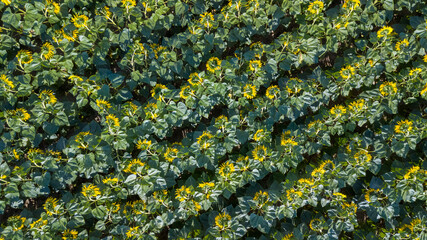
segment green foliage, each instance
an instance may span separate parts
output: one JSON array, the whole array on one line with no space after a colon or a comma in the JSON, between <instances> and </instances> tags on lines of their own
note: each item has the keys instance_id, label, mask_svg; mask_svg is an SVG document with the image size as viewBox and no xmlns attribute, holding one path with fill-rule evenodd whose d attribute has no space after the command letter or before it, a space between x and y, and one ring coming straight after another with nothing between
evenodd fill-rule
<instances>
[{"instance_id":1,"label":"green foliage","mask_svg":"<svg viewBox=\"0 0 427 240\"><path fill-rule=\"evenodd\" d=\"M186 0L113 0L99 1L77 0L1 0L0 5L0 239L362 239L426 239L427 158L427 4L420 0L348 0L340 1Z\"/></svg>"}]
</instances>

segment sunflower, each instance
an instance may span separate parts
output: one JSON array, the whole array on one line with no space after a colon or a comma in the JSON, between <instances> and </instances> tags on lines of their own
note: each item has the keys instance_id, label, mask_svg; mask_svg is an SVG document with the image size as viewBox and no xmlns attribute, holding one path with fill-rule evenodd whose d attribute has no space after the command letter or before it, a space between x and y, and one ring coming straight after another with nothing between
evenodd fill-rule
<instances>
[{"instance_id":1,"label":"sunflower","mask_svg":"<svg viewBox=\"0 0 427 240\"><path fill-rule=\"evenodd\" d=\"M196 86L202 83L203 83L203 79L197 74L199 73L191 73L189 77L188 81L192 86Z\"/></svg>"},{"instance_id":2,"label":"sunflower","mask_svg":"<svg viewBox=\"0 0 427 240\"><path fill-rule=\"evenodd\" d=\"M286 197L289 202L291 202L297 198L300 198L304 195L303 194L301 191L297 191L293 188L286 190Z\"/></svg>"},{"instance_id":3,"label":"sunflower","mask_svg":"<svg viewBox=\"0 0 427 240\"><path fill-rule=\"evenodd\" d=\"M16 150L17 149L13 149L12 151L13 155L14 158L18 160L20 159L20 157Z\"/></svg>"},{"instance_id":4,"label":"sunflower","mask_svg":"<svg viewBox=\"0 0 427 240\"><path fill-rule=\"evenodd\" d=\"M277 85L273 85L269 87L268 87L266 91L266 96L270 99L274 99L274 98L279 96L280 92L280 90L278 86Z\"/></svg>"},{"instance_id":5,"label":"sunflower","mask_svg":"<svg viewBox=\"0 0 427 240\"><path fill-rule=\"evenodd\" d=\"M258 142L259 141L265 136L265 133L263 129L261 129L257 130L257 132L253 135L253 139Z\"/></svg>"},{"instance_id":6,"label":"sunflower","mask_svg":"<svg viewBox=\"0 0 427 240\"><path fill-rule=\"evenodd\" d=\"M423 61L427 63L427 53L425 56L424 54Z\"/></svg>"},{"instance_id":7,"label":"sunflower","mask_svg":"<svg viewBox=\"0 0 427 240\"><path fill-rule=\"evenodd\" d=\"M349 107L350 111L355 112L359 112L363 110L365 106L365 101L364 99L360 99L355 101L354 101L349 104Z\"/></svg>"},{"instance_id":8,"label":"sunflower","mask_svg":"<svg viewBox=\"0 0 427 240\"><path fill-rule=\"evenodd\" d=\"M87 185L83 186L82 190L82 194L86 197L90 198L99 196L101 194L100 189L96 186L92 184Z\"/></svg>"},{"instance_id":9,"label":"sunflower","mask_svg":"<svg viewBox=\"0 0 427 240\"><path fill-rule=\"evenodd\" d=\"M322 230L322 221L320 219L316 218L314 219L312 219L309 224L310 229L314 231L319 232Z\"/></svg>"},{"instance_id":10,"label":"sunflower","mask_svg":"<svg viewBox=\"0 0 427 240\"><path fill-rule=\"evenodd\" d=\"M162 95L162 93L163 91L161 90L168 89L165 85L161 84L156 84L151 90L151 96L157 100L162 100L163 102L164 98Z\"/></svg>"},{"instance_id":11,"label":"sunflower","mask_svg":"<svg viewBox=\"0 0 427 240\"><path fill-rule=\"evenodd\" d=\"M60 5L58 3L54 2L52 2L52 4L54 7L54 12L55 14L59 14L60 12Z\"/></svg>"},{"instance_id":12,"label":"sunflower","mask_svg":"<svg viewBox=\"0 0 427 240\"><path fill-rule=\"evenodd\" d=\"M228 120L227 116L221 115L215 119L215 124L222 125L226 123L227 121L228 123Z\"/></svg>"},{"instance_id":13,"label":"sunflower","mask_svg":"<svg viewBox=\"0 0 427 240\"><path fill-rule=\"evenodd\" d=\"M177 156L179 151L179 150L175 148L168 147L166 150L166 152L164 154L165 159L169 162L172 162L175 158L179 157Z\"/></svg>"},{"instance_id":14,"label":"sunflower","mask_svg":"<svg viewBox=\"0 0 427 240\"><path fill-rule=\"evenodd\" d=\"M335 118L343 116L346 112L346 108L345 107L341 105L336 105L338 106L334 106L330 111L330 115L331 113Z\"/></svg>"},{"instance_id":15,"label":"sunflower","mask_svg":"<svg viewBox=\"0 0 427 240\"><path fill-rule=\"evenodd\" d=\"M148 103L144 108L145 112L149 119L154 119L158 117L157 113L154 112L158 109L158 108L156 103Z\"/></svg>"},{"instance_id":16,"label":"sunflower","mask_svg":"<svg viewBox=\"0 0 427 240\"><path fill-rule=\"evenodd\" d=\"M415 69L411 69L409 73L409 76L412 76L417 75L417 74L422 72L422 69L420 68L413 68Z\"/></svg>"},{"instance_id":17,"label":"sunflower","mask_svg":"<svg viewBox=\"0 0 427 240\"><path fill-rule=\"evenodd\" d=\"M251 71L256 71L263 66L262 65L262 64L260 60L251 60L249 63L249 67Z\"/></svg>"},{"instance_id":18,"label":"sunflower","mask_svg":"<svg viewBox=\"0 0 427 240\"><path fill-rule=\"evenodd\" d=\"M131 238L135 237L138 233L138 230L139 226L134 226L136 227L130 227L128 231L126 232L126 236L127 238Z\"/></svg>"},{"instance_id":19,"label":"sunflower","mask_svg":"<svg viewBox=\"0 0 427 240\"><path fill-rule=\"evenodd\" d=\"M78 232L77 231L73 229L73 230L66 229L62 235L62 239L64 240L73 239L77 239L78 235Z\"/></svg>"},{"instance_id":20,"label":"sunflower","mask_svg":"<svg viewBox=\"0 0 427 240\"><path fill-rule=\"evenodd\" d=\"M261 162L265 160L267 156L267 149L266 147L262 145L258 145L252 152L253 158Z\"/></svg>"},{"instance_id":21,"label":"sunflower","mask_svg":"<svg viewBox=\"0 0 427 240\"><path fill-rule=\"evenodd\" d=\"M304 186L313 186L315 183L314 179L310 178L302 178L298 180L298 183Z\"/></svg>"},{"instance_id":22,"label":"sunflower","mask_svg":"<svg viewBox=\"0 0 427 240\"><path fill-rule=\"evenodd\" d=\"M349 65L345 67L344 67L340 70L340 74L343 79L348 79L355 74L355 68Z\"/></svg>"},{"instance_id":23,"label":"sunflower","mask_svg":"<svg viewBox=\"0 0 427 240\"><path fill-rule=\"evenodd\" d=\"M87 27L87 22L89 19L87 16L83 15L74 15L74 17L72 17L71 22L73 22L73 23L76 28Z\"/></svg>"},{"instance_id":24,"label":"sunflower","mask_svg":"<svg viewBox=\"0 0 427 240\"><path fill-rule=\"evenodd\" d=\"M261 54L265 53L264 52L264 47L262 43L258 41L259 42L255 42L250 45L250 50L256 52L255 57L257 58L261 58ZM249 65L255 68L260 68L262 65L260 61L258 60L251 60ZM250 69L253 71L255 70Z\"/></svg>"},{"instance_id":25,"label":"sunflower","mask_svg":"<svg viewBox=\"0 0 427 240\"><path fill-rule=\"evenodd\" d=\"M281 240L289 240L293 239L294 236L293 233L289 233L291 234L288 234L284 236L283 237Z\"/></svg>"},{"instance_id":26,"label":"sunflower","mask_svg":"<svg viewBox=\"0 0 427 240\"><path fill-rule=\"evenodd\" d=\"M227 178L231 176L231 175L235 170L234 164L227 161L228 162L223 163L219 168L219 174L223 177Z\"/></svg>"},{"instance_id":27,"label":"sunflower","mask_svg":"<svg viewBox=\"0 0 427 240\"><path fill-rule=\"evenodd\" d=\"M146 167L144 162L142 162L138 159L133 159L126 167L126 168L122 170L127 173L136 174L141 172L141 169L143 169L144 171L145 167Z\"/></svg>"},{"instance_id":28,"label":"sunflower","mask_svg":"<svg viewBox=\"0 0 427 240\"><path fill-rule=\"evenodd\" d=\"M426 92L427 94L427 83L426 83L420 93L420 95L427 95Z\"/></svg>"},{"instance_id":29,"label":"sunflower","mask_svg":"<svg viewBox=\"0 0 427 240\"><path fill-rule=\"evenodd\" d=\"M413 122L408 120L401 120L403 121L399 121L395 127L395 129L394 127L396 133L404 134L413 130Z\"/></svg>"},{"instance_id":30,"label":"sunflower","mask_svg":"<svg viewBox=\"0 0 427 240\"><path fill-rule=\"evenodd\" d=\"M377 189L370 189L364 194L366 195L364 195L367 202L372 202L371 195L373 193L377 193L380 191Z\"/></svg>"},{"instance_id":31,"label":"sunflower","mask_svg":"<svg viewBox=\"0 0 427 240\"><path fill-rule=\"evenodd\" d=\"M377 36L379 38L386 37L390 35L391 33L392 35L393 29L393 28L388 26L384 26L384 27L379 30L378 29Z\"/></svg>"},{"instance_id":32,"label":"sunflower","mask_svg":"<svg viewBox=\"0 0 427 240\"><path fill-rule=\"evenodd\" d=\"M25 217L17 216L12 216L7 219L8 226L11 226L13 231L17 231L22 229L24 226L26 219Z\"/></svg>"},{"instance_id":33,"label":"sunflower","mask_svg":"<svg viewBox=\"0 0 427 240\"><path fill-rule=\"evenodd\" d=\"M150 46L155 55L156 60L159 56L159 52L161 54L163 51L164 50L167 48L158 44L152 43L154 44L150 44Z\"/></svg>"},{"instance_id":34,"label":"sunflower","mask_svg":"<svg viewBox=\"0 0 427 240\"><path fill-rule=\"evenodd\" d=\"M397 93L397 87L396 83L390 82L385 82L380 85L379 90L381 94L381 95L386 96Z\"/></svg>"},{"instance_id":35,"label":"sunflower","mask_svg":"<svg viewBox=\"0 0 427 240\"><path fill-rule=\"evenodd\" d=\"M119 119L114 115L112 114L110 114L105 117L105 118L108 125L112 125L111 124L114 126L119 127L120 125Z\"/></svg>"},{"instance_id":36,"label":"sunflower","mask_svg":"<svg viewBox=\"0 0 427 240\"><path fill-rule=\"evenodd\" d=\"M107 101L102 99L96 99L96 104L98 108L102 111L106 109L107 109L111 108L111 104Z\"/></svg>"},{"instance_id":37,"label":"sunflower","mask_svg":"<svg viewBox=\"0 0 427 240\"><path fill-rule=\"evenodd\" d=\"M413 233L415 227L417 227L417 226L421 228L424 229L425 224L424 226L419 226L417 225L421 225L422 223L421 219L417 218L415 219L413 219L410 224L410 228Z\"/></svg>"},{"instance_id":38,"label":"sunflower","mask_svg":"<svg viewBox=\"0 0 427 240\"><path fill-rule=\"evenodd\" d=\"M76 142L80 144L78 147L78 148L85 149L89 147L89 146L85 141L84 137L86 136L93 135L88 131L86 132L80 132L76 135L75 139L75 143Z\"/></svg>"},{"instance_id":39,"label":"sunflower","mask_svg":"<svg viewBox=\"0 0 427 240\"><path fill-rule=\"evenodd\" d=\"M316 1L310 3L307 10L312 14L318 14L322 11L324 7L324 3L321 1L316 0Z\"/></svg>"},{"instance_id":40,"label":"sunflower","mask_svg":"<svg viewBox=\"0 0 427 240\"><path fill-rule=\"evenodd\" d=\"M146 201L142 200L135 200L137 201L133 201L131 205L132 209L132 213L137 215L142 214L144 214L146 210L147 206L147 205Z\"/></svg>"},{"instance_id":41,"label":"sunflower","mask_svg":"<svg viewBox=\"0 0 427 240\"><path fill-rule=\"evenodd\" d=\"M0 74L0 79L5 85L5 89L6 87L6 86L11 89L12 89L16 86L14 84L11 80L10 81L6 75L2 74L1 76Z\"/></svg>"},{"instance_id":42,"label":"sunflower","mask_svg":"<svg viewBox=\"0 0 427 240\"><path fill-rule=\"evenodd\" d=\"M123 109L122 107L122 112L124 115L132 117L134 115L135 115L139 107L139 106L130 101L129 101L122 105Z\"/></svg>"},{"instance_id":43,"label":"sunflower","mask_svg":"<svg viewBox=\"0 0 427 240\"><path fill-rule=\"evenodd\" d=\"M335 165L331 160L327 160L323 162L322 162L320 166L323 169L327 168L325 169L327 170L333 170L335 169Z\"/></svg>"},{"instance_id":44,"label":"sunflower","mask_svg":"<svg viewBox=\"0 0 427 240\"><path fill-rule=\"evenodd\" d=\"M311 173L311 176L314 177L321 177L326 171L320 166L314 169L313 170Z\"/></svg>"},{"instance_id":45,"label":"sunflower","mask_svg":"<svg viewBox=\"0 0 427 240\"><path fill-rule=\"evenodd\" d=\"M361 164L369 162L372 160L372 156L369 154L367 150L363 149L361 149L361 150L357 152L354 156L354 159L358 162L356 163Z\"/></svg>"},{"instance_id":46,"label":"sunflower","mask_svg":"<svg viewBox=\"0 0 427 240\"><path fill-rule=\"evenodd\" d=\"M219 214L215 217L215 226L221 231L222 231L230 227L231 225L231 216L228 214L224 212Z\"/></svg>"},{"instance_id":47,"label":"sunflower","mask_svg":"<svg viewBox=\"0 0 427 240\"><path fill-rule=\"evenodd\" d=\"M420 167L418 166L414 166L410 168L404 176L404 179L408 180L409 179L413 177L410 175L413 175L417 173L420 169Z\"/></svg>"},{"instance_id":48,"label":"sunflower","mask_svg":"<svg viewBox=\"0 0 427 240\"><path fill-rule=\"evenodd\" d=\"M361 6L360 5L360 0L345 0L344 5L343 3L343 8L348 9L352 11L357 7Z\"/></svg>"},{"instance_id":49,"label":"sunflower","mask_svg":"<svg viewBox=\"0 0 427 240\"><path fill-rule=\"evenodd\" d=\"M152 10L148 5L146 2L142 2L142 4L144 8L146 11L147 12L151 12Z\"/></svg>"},{"instance_id":50,"label":"sunflower","mask_svg":"<svg viewBox=\"0 0 427 240\"><path fill-rule=\"evenodd\" d=\"M102 10L102 15L103 13L106 19L111 19L112 13L109 9L109 8L108 6L104 6L104 8Z\"/></svg>"},{"instance_id":51,"label":"sunflower","mask_svg":"<svg viewBox=\"0 0 427 240\"><path fill-rule=\"evenodd\" d=\"M143 141L139 140L138 141L136 145L137 149L141 150L145 150L149 148L151 146L152 142L151 140L144 139Z\"/></svg>"},{"instance_id":52,"label":"sunflower","mask_svg":"<svg viewBox=\"0 0 427 240\"><path fill-rule=\"evenodd\" d=\"M136 5L136 1L134 0L121 0L121 1L123 5L127 10L131 7L135 7Z\"/></svg>"},{"instance_id":53,"label":"sunflower","mask_svg":"<svg viewBox=\"0 0 427 240\"><path fill-rule=\"evenodd\" d=\"M269 196L267 192L263 191L259 190L261 191L255 193L253 200L258 202L261 206L268 202L269 200Z\"/></svg>"},{"instance_id":54,"label":"sunflower","mask_svg":"<svg viewBox=\"0 0 427 240\"><path fill-rule=\"evenodd\" d=\"M193 199L192 198L191 202L193 206L195 211L198 212L201 210L201 206L199 202L198 202Z\"/></svg>"},{"instance_id":55,"label":"sunflower","mask_svg":"<svg viewBox=\"0 0 427 240\"><path fill-rule=\"evenodd\" d=\"M190 88L191 87L187 85L187 86L182 87L180 92L179 94L182 99L186 99L190 96L194 95L194 91Z\"/></svg>"},{"instance_id":56,"label":"sunflower","mask_svg":"<svg viewBox=\"0 0 427 240\"><path fill-rule=\"evenodd\" d=\"M28 121L26 120L30 119L30 115L27 111L27 110L23 108L19 108L15 110L12 113L16 116L21 120L24 121Z\"/></svg>"},{"instance_id":57,"label":"sunflower","mask_svg":"<svg viewBox=\"0 0 427 240\"><path fill-rule=\"evenodd\" d=\"M44 102L46 99L47 103L51 104L55 104L57 101L57 99L53 93L52 90L44 90L39 94L39 98Z\"/></svg>"},{"instance_id":58,"label":"sunflower","mask_svg":"<svg viewBox=\"0 0 427 240\"><path fill-rule=\"evenodd\" d=\"M27 64L32 62L33 60L32 53L30 51L26 50L22 50L18 51L18 52L16 56L18 60L19 63L22 64Z\"/></svg>"},{"instance_id":59,"label":"sunflower","mask_svg":"<svg viewBox=\"0 0 427 240\"><path fill-rule=\"evenodd\" d=\"M244 98L245 96L248 99L253 99L256 95L256 87L254 85L250 84L246 84L243 89Z\"/></svg>"},{"instance_id":60,"label":"sunflower","mask_svg":"<svg viewBox=\"0 0 427 240\"><path fill-rule=\"evenodd\" d=\"M49 60L50 59L54 56L55 52L55 47L54 49L53 45L48 42L44 43L41 49L42 56L45 60Z\"/></svg>"},{"instance_id":61,"label":"sunflower","mask_svg":"<svg viewBox=\"0 0 427 240\"><path fill-rule=\"evenodd\" d=\"M168 190L164 189L161 191L154 191L153 194L153 198L159 202L162 203L166 201L168 197Z\"/></svg>"},{"instance_id":62,"label":"sunflower","mask_svg":"<svg viewBox=\"0 0 427 240\"><path fill-rule=\"evenodd\" d=\"M120 204L116 202L112 203L111 204L108 208L108 212L109 211L113 213L117 213L120 209Z\"/></svg>"},{"instance_id":63,"label":"sunflower","mask_svg":"<svg viewBox=\"0 0 427 240\"><path fill-rule=\"evenodd\" d=\"M70 80L77 82L81 82L84 80L80 77L75 75L71 75L69 78L69 80Z\"/></svg>"},{"instance_id":64,"label":"sunflower","mask_svg":"<svg viewBox=\"0 0 427 240\"><path fill-rule=\"evenodd\" d=\"M197 138L197 142L200 146L201 150L203 150L208 149L211 144L209 140L213 137L209 132L205 131L204 131L202 135Z\"/></svg>"},{"instance_id":65,"label":"sunflower","mask_svg":"<svg viewBox=\"0 0 427 240\"><path fill-rule=\"evenodd\" d=\"M209 72L214 73L216 71L221 69L221 62L223 62L216 57L211 57L213 58L210 58L206 64L206 67Z\"/></svg>"},{"instance_id":66,"label":"sunflower","mask_svg":"<svg viewBox=\"0 0 427 240\"><path fill-rule=\"evenodd\" d=\"M215 187L215 183L213 182L202 182L204 183L199 183L198 187L204 189L202 188L206 188L210 189L208 188L213 188Z\"/></svg>"},{"instance_id":67,"label":"sunflower","mask_svg":"<svg viewBox=\"0 0 427 240\"><path fill-rule=\"evenodd\" d=\"M46 211L47 215L51 216L55 214L55 215L59 213L59 210L57 209L58 203L58 199L51 197L49 197L43 205L44 210Z\"/></svg>"},{"instance_id":68,"label":"sunflower","mask_svg":"<svg viewBox=\"0 0 427 240\"><path fill-rule=\"evenodd\" d=\"M102 180L103 183L109 185L113 185L117 184L119 180L117 179L119 178L114 178L108 177L110 178L106 178Z\"/></svg>"},{"instance_id":69,"label":"sunflower","mask_svg":"<svg viewBox=\"0 0 427 240\"><path fill-rule=\"evenodd\" d=\"M297 146L298 144L297 142L292 139L294 138L286 138L284 133L283 135L282 133L281 140L281 145L284 146Z\"/></svg>"},{"instance_id":70,"label":"sunflower","mask_svg":"<svg viewBox=\"0 0 427 240\"><path fill-rule=\"evenodd\" d=\"M409 43L407 39L405 38L404 40L397 42L395 47L397 51L401 51L402 47L402 46L407 47L409 46Z\"/></svg>"},{"instance_id":71,"label":"sunflower","mask_svg":"<svg viewBox=\"0 0 427 240\"><path fill-rule=\"evenodd\" d=\"M182 202L191 198L192 191L191 190L189 187L181 186L181 188L178 188L176 191L176 199L180 202Z\"/></svg>"},{"instance_id":72,"label":"sunflower","mask_svg":"<svg viewBox=\"0 0 427 240\"><path fill-rule=\"evenodd\" d=\"M333 197L334 196L338 198L338 200L342 200L347 198L348 197L344 194L338 192L334 192L336 193L333 193Z\"/></svg>"},{"instance_id":73,"label":"sunflower","mask_svg":"<svg viewBox=\"0 0 427 240\"><path fill-rule=\"evenodd\" d=\"M1 2L7 6L11 4L11 0L1 0Z\"/></svg>"},{"instance_id":74,"label":"sunflower","mask_svg":"<svg viewBox=\"0 0 427 240\"><path fill-rule=\"evenodd\" d=\"M30 224L30 228L33 229L41 229L45 226L46 226L48 222L47 220L42 220L44 219L40 218L39 219Z\"/></svg>"},{"instance_id":75,"label":"sunflower","mask_svg":"<svg viewBox=\"0 0 427 240\"><path fill-rule=\"evenodd\" d=\"M61 30L61 32L62 36L66 39L71 42L73 42L77 39L78 35L76 34L78 34L78 30L76 29L71 32L71 33L70 35L67 31L66 33L63 27Z\"/></svg>"},{"instance_id":76,"label":"sunflower","mask_svg":"<svg viewBox=\"0 0 427 240\"><path fill-rule=\"evenodd\" d=\"M147 51L142 43L136 43L134 46L134 50L136 55L145 55Z\"/></svg>"},{"instance_id":77,"label":"sunflower","mask_svg":"<svg viewBox=\"0 0 427 240\"><path fill-rule=\"evenodd\" d=\"M342 205L343 210L347 211L348 214L352 214L352 215L356 214L357 210L357 206L354 202L348 203L347 202L343 202Z\"/></svg>"},{"instance_id":78,"label":"sunflower","mask_svg":"<svg viewBox=\"0 0 427 240\"><path fill-rule=\"evenodd\" d=\"M208 29L212 27L212 23L214 22L214 17L212 13L209 13L205 12L204 14L200 14L200 18L201 17L199 20L200 24L201 24L207 28L208 28Z\"/></svg>"}]
</instances>

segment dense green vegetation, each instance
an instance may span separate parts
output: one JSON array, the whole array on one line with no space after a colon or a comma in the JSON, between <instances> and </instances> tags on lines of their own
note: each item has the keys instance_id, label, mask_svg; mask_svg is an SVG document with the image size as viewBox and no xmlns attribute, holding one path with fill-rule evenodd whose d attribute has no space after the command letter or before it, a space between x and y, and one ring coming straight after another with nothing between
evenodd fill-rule
<instances>
[{"instance_id":1,"label":"dense green vegetation","mask_svg":"<svg viewBox=\"0 0 427 240\"><path fill-rule=\"evenodd\" d=\"M425 0L229 0L105 0L0 0L0 239L318 239L427 239L427 170L427 6Z\"/></svg>"}]
</instances>

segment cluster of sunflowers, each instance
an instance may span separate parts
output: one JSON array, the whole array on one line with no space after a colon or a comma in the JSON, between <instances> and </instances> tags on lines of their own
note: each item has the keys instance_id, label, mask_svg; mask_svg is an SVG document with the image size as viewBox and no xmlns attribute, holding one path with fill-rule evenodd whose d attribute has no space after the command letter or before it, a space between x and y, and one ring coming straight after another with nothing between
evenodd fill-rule
<instances>
[{"instance_id":1,"label":"cluster of sunflowers","mask_svg":"<svg viewBox=\"0 0 427 240\"><path fill-rule=\"evenodd\" d=\"M388 239L425 239L427 235L427 184L427 18L427 4L421 0L332 1L324 0L269 1L261 0L119 0L97 1L73 0L0 0L0 239L362 239L366 237Z\"/></svg>"}]
</instances>

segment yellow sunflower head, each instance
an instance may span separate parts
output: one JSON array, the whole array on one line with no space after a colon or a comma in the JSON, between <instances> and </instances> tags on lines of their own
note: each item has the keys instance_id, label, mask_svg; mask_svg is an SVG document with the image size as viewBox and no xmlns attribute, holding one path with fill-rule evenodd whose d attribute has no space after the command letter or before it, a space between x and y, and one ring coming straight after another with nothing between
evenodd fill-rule
<instances>
[{"instance_id":1,"label":"yellow sunflower head","mask_svg":"<svg viewBox=\"0 0 427 240\"><path fill-rule=\"evenodd\" d=\"M266 146L260 145L259 145L255 147L255 148L252 152L252 154L254 159L259 161L262 162L266 159L268 155Z\"/></svg>"},{"instance_id":2,"label":"yellow sunflower head","mask_svg":"<svg viewBox=\"0 0 427 240\"><path fill-rule=\"evenodd\" d=\"M321 13L324 7L324 3L321 1L316 0L316 1L310 3L307 10L312 14L316 14L316 15L320 13L320 11Z\"/></svg>"},{"instance_id":3,"label":"yellow sunflower head","mask_svg":"<svg viewBox=\"0 0 427 240\"><path fill-rule=\"evenodd\" d=\"M52 58L53 57L55 53L55 49L51 43L47 42L44 44L43 45L41 49L42 58L46 60L48 60Z\"/></svg>"},{"instance_id":4,"label":"yellow sunflower head","mask_svg":"<svg viewBox=\"0 0 427 240\"><path fill-rule=\"evenodd\" d=\"M390 36L393 32L393 28L388 26L386 26L382 27L379 31L378 29L377 36L379 38L381 38Z\"/></svg>"},{"instance_id":5,"label":"yellow sunflower head","mask_svg":"<svg viewBox=\"0 0 427 240\"><path fill-rule=\"evenodd\" d=\"M210 58L206 64L206 67L209 72L214 73L216 71L220 70L221 68L221 62L223 62L216 57L211 57L213 58Z\"/></svg>"},{"instance_id":6,"label":"yellow sunflower head","mask_svg":"<svg viewBox=\"0 0 427 240\"><path fill-rule=\"evenodd\" d=\"M243 94L245 98L250 99L254 98L256 95L256 87L254 85L250 84L246 84L243 89Z\"/></svg>"},{"instance_id":7,"label":"yellow sunflower head","mask_svg":"<svg viewBox=\"0 0 427 240\"><path fill-rule=\"evenodd\" d=\"M32 62L33 60L32 53L28 50L19 50L16 56L20 64L28 64Z\"/></svg>"}]
</instances>

